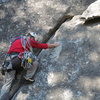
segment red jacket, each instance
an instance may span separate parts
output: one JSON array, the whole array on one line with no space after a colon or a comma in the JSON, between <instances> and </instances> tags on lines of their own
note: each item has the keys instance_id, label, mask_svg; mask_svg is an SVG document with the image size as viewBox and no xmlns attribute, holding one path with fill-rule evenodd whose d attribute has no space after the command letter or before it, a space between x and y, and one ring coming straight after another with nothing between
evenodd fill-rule
<instances>
[{"instance_id":1,"label":"red jacket","mask_svg":"<svg viewBox=\"0 0 100 100\"><path fill-rule=\"evenodd\" d=\"M24 48L23 48L21 43L21 39L18 39L14 41L11 45L7 53L9 54L13 52L15 52L19 53L24 52ZM29 44L30 42L30 44L32 47L33 48L47 49L48 48L48 44L42 43L40 43L32 39L28 39L29 42L28 44L28 42L26 42L26 49L30 50L29 49Z\"/></svg>"}]
</instances>

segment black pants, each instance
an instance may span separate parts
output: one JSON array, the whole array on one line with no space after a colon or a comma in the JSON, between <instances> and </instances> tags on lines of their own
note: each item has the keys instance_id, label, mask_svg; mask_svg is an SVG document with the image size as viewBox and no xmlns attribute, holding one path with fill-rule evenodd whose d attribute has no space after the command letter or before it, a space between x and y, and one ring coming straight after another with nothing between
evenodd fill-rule
<instances>
[{"instance_id":1,"label":"black pants","mask_svg":"<svg viewBox=\"0 0 100 100\"><path fill-rule=\"evenodd\" d=\"M15 56L12 60L12 68L17 71L22 71L23 69L22 65L21 67L21 62L22 60L20 58L16 57Z\"/></svg>"}]
</instances>

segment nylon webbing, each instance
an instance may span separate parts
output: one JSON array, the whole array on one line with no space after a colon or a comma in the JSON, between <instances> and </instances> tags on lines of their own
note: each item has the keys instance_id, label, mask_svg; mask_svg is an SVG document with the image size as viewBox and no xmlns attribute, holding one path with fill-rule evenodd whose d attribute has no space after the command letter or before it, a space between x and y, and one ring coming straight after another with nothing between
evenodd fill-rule
<instances>
[{"instance_id":1,"label":"nylon webbing","mask_svg":"<svg viewBox=\"0 0 100 100\"><path fill-rule=\"evenodd\" d=\"M34 54L33 51L33 49L30 43L30 41L29 41L27 36L23 36L21 39L21 43L23 48L24 48L25 51L29 51L28 50L26 47L26 43L28 42L29 49L32 53L33 54Z\"/></svg>"}]
</instances>

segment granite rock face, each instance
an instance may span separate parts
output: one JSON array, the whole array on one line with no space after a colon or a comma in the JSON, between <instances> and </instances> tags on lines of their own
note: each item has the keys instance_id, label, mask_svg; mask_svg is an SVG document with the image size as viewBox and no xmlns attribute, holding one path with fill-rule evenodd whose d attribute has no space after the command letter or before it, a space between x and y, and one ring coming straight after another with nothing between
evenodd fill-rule
<instances>
[{"instance_id":1,"label":"granite rock face","mask_svg":"<svg viewBox=\"0 0 100 100\"><path fill-rule=\"evenodd\" d=\"M24 86L18 92L13 99L14 100L100 100L100 85L99 87L100 81L100 56L99 58L100 50L100 22L97 20L94 24L94 22L86 24L84 24L86 20L90 17L97 16L95 14L97 13L92 10L95 6L91 6L95 4L95 2L88 7L92 13L86 14L85 13L88 9L82 14L81 13L83 12L77 13L80 15L75 15L72 20L67 21L61 25L61 26L54 36L49 42L50 43L55 42L59 42L60 46L56 48L48 50L44 50L40 53L39 58L39 70L35 77L35 81L34 83L30 85ZM65 3L58 2L57 3L58 0L55 1L57 2L52 1L44 2L46 0L26 0L24 1L28 4L27 6L30 12L26 14L30 14L28 15L30 16L26 17L25 12L23 14L21 11L16 15L13 17L9 16L14 19L16 23L17 18L19 18L21 23L22 22L24 18L29 18L29 24L27 22L25 27L29 26L29 27L27 28L23 28L25 32L29 30L34 30L41 33L42 32L46 32L51 28L53 27L56 22L57 24L57 19L65 12L67 8L71 10L66 4L70 4L71 1L65 1L67 0L62 1ZM84 4L83 2L84 7L89 4L93 2L89 0L87 1L83 0ZM51 9L45 13L49 6L53 6L51 8L55 7L59 8L54 11ZM22 5L18 8L15 3L15 5L16 9L23 9ZM75 0L74 1L72 0L73 4L76 8L75 4ZM60 10L59 7L60 3L66 6L60 6ZM100 3L97 3L98 10L99 8ZM85 19L84 21L82 18L83 14ZM45 7L45 10L44 10L40 7ZM12 7L10 3L8 7ZM33 14L32 14L35 10L37 12ZM68 11L70 12L68 13L72 13L76 14L76 13ZM35 21L31 22L31 18ZM52 18L48 21L47 18ZM22 31L20 30L18 25L19 32ZM14 29L10 32L13 33ZM100 12L98 12L98 16L99 15ZM1 20L5 21L3 18ZM32 24L34 26L30 27ZM24 3L22 3L25 7ZM16 32L18 32L17 30L16 28ZM31 4L33 3L34 5ZM41 27L38 26L40 25ZM15 30L15 25L14 28ZM19 16L20 13L20 17Z\"/></svg>"},{"instance_id":2,"label":"granite rock face","mask_svg":"<svg viewBox=\"0 0 100 100\"><path fill-rule=\"evenodd\" d=\"M100 17L100 0L97 0L97 1L89 6L86 11L84 11L81 17L86 19L87 20L93 19L99 17Z\"/></svg>"},{"instance_id":3,"label":"granite rock face","mask_svg":"<svg viewBox=\"0 0 100 100\"><path fill-rule=\"evenodd\" d=\"M0 40L10 39L12 35L18 35L22 33L24 33L24 34L29 31L34 31L40 34L42 34L46 33L56 24L58 19L66 12L66 14L74 14L72 15L80 14L87 8L89 4L96 0L1 0L0 9ZM3 2L5 3L2 3Z\"/></svg>"}]
</instances>

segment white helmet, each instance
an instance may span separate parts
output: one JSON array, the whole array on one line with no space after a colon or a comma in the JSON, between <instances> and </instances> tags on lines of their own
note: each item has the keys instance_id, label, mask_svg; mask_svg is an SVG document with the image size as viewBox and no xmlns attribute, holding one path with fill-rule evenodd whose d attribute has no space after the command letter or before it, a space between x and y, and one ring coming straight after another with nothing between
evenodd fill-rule
<instances>
[{"instance_id":1,"label":"white helmet","mask_svg":"<svg viewBox=\"0 0 100 100\"><path fill-rule=\"evenodd\" d=\"M37 37L37 34L34 32L29 32L29 35L33 37Z\"/></svg>"}]
</instances>

